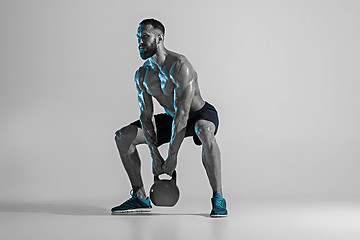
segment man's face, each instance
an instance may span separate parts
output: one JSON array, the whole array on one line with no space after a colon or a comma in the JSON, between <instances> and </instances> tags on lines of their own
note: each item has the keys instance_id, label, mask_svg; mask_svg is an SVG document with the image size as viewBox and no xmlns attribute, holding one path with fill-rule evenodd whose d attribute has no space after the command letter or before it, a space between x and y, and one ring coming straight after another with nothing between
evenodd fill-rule
<instances>
[{"instance_id":1,"label":"man's face","mask_svg":"<svg viewBox=\"0 0 360 240\"><path fill-rule=\"evenodd\" d=\"M145 60L151 57L155 54L157 53L156 35L154 34L153 27L150 25L140 25L138 29L137 35L138 43L138 48L142 59Z\"/></svg>"}]
</instances>

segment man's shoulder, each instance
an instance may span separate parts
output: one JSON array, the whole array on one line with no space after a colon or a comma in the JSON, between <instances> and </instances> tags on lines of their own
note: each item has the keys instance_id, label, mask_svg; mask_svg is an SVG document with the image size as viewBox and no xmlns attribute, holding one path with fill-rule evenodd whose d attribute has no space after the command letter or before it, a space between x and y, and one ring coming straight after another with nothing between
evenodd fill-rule
<instances>
[{"instance_id":1,"label":"man's shoulder","mask_svg":"<svg viewBox=\"0 0 360 240\"><path fill-rule=\"evenodd\" d=\"M170 75L175 78L177 78L180 80L187 80L185 79L191 80L192 76L194 75L195 71L192 65L184 55L181 55L179 54L173 62L170 68Z\"/></svg>"}]
</instances>

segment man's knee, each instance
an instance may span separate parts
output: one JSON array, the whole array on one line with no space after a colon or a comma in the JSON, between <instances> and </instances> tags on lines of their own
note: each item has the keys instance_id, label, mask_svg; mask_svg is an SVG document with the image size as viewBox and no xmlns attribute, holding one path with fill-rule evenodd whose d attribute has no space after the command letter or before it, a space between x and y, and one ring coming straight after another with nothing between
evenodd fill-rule
<instances>
[{"instance_id":1,"label":"man's knee","mask_svg":"<svg viewBox=\"0 0 360 240\"><path fill-rule=\"evenodd\" d=\"M215 138L214 134L215 130L215 126L212 122L204 120L199 120L195 125L195 132L200 140L204 146L209 146L209 147L215 142Z\"/></svg>"},{"instance_id":2,"label":"man's knee","mask_svg":"<svg viewBox=\"0 0 360 240\"><path fill-rule=\"evenodd\" d=\"M115 140L118 146L129 147L133 142L137 134L137 127L132 125L129 125L122 128L115 132Z\"/></svg>"}]
</instances>

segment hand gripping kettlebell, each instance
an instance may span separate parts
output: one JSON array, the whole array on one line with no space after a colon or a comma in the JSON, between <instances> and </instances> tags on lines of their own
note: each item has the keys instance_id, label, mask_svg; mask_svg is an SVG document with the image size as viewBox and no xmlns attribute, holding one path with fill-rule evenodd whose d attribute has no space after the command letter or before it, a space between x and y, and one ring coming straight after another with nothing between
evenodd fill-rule
<instances>
[{"instance_id":1,"label":"hand gripping kettlebell","mask_svg":"<svg viewBox=\"0 0 360 240\"><path fill-rule=\"evenodd\" d=\"M176 171L174 171L170 180L168 179L164 179L160 180L158 176L154 176L154 183L151 187L150 190L150 198L154 205L159 206L163 206L170 207L174 206L177 202L179 198L180 193L178 188L176 184Z\"/></svg>"}]
</instances>

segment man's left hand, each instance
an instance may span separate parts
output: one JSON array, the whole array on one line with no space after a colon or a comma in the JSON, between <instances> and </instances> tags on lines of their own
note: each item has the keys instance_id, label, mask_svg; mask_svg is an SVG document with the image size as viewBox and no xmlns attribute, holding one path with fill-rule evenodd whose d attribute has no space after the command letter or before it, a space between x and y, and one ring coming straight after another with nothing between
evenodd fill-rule
<instances>
[{"instance_id":1,"label":"man's left hand","mask_svg":"<svg viewBox=\"0 0 360 240\"><path fill-rule=\"evenodd\" d=\"M177 155L169 155L168 157L162 166L163 171L170 176L172 176L173 173L176 167L177 163Z\"/></svg>"}]
</instances>

